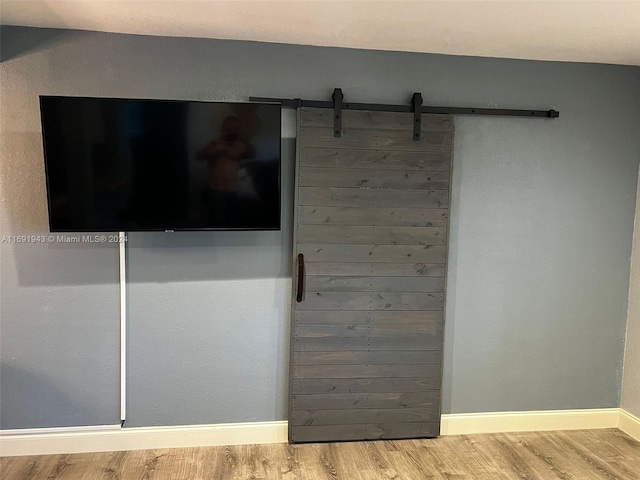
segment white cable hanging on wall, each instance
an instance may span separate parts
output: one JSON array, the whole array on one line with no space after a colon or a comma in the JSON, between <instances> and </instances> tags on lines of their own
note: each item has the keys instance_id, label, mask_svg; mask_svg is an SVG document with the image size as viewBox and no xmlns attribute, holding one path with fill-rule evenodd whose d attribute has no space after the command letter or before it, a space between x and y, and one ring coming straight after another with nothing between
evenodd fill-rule
<instances>
[{"instance_id":1,"label":"white cable hanging on wall","mask_svg":"<svg viewBox=\"0 0 640 480\"><path fill-rule=\"evenodd\" d=\"M126 232L119 232L119 274L120 296L120 417L121 425L124 425L126 418L126 357L127 311L126 271Z\"/></svg>"}]
</instances>

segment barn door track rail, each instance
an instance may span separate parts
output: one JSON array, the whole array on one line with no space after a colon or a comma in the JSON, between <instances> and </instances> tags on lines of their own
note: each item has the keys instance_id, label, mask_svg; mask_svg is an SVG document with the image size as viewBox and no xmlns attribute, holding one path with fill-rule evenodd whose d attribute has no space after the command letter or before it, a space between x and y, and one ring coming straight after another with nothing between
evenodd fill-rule
<instances>
[{"instance_id":1,"label":"barn door track rail","mask_svg":"<svg viewBox=\"0 0 640 480\"><path fill-rule=\"evenodd\" d=\"M334 109L334 137L340 137L342 130L342 110L363 110L414 113L414 139L419 140L420 132L421 114L468 115L493 116L505 116L554 119L559 117L559 112L553 109L545 110L481 108L434 106L424 106L421 93L414 93L409 104L403 105L398 105L363 103L344 102L344 98L341 88L336 88L330 101L305 100L298 98L291 99L260 97L250 97L250 102L278 103L287 108L308 107Z\"/></svg>"}]
</instances>

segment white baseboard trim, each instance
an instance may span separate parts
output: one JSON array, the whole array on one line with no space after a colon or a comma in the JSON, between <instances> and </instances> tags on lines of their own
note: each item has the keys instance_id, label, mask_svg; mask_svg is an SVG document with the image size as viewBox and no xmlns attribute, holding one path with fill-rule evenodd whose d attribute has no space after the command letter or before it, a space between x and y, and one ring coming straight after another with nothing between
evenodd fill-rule
<instances>
[{"instance_id":1,"label":"white baseboard trim","mask_svg":"<svg viewBox=\"0 0 640 480\"><path fill-rule=\"evenodd\" d=\"M121 428L117 425L40 429L10 430L0 431L0 456L8 456L83 453L109 451L251 444L287 443L288 439L287 421L265 422L180 426L148 427L141 428L137 427ZM619 428L640 441L640 420L624 410L617 408L599 409L475 413L465 414L442 414L441 435L454 435L509 432L612 428Z\"/></svg>"},{"instance_id":2,"label":"white baseboard trim","mask_svg":"<svg viewBox=\"0 0 640 480\"><path fill-rule=\"evenodd\" d=\"M99 425L85 426L63 427L49 427L41 428L19 429L8 429L0 430L0 437L7 436L13 436L47 434L73 433L90 432L94 432L120 430L122 425L118 424L114 424L112 425Z\"/></svg>"},{"instance_id":3,"label":"white baseboard trim","mask_svg":"<svg viewBox=\"0 0 640 480\"><path fill-rule=\"evenodd\" d=\"M0 456L9 456L83 453L107 451L172 448L180 448L202 446L283 443L288 442L287 421L262 422L206 425L119 428L115 429L104 428L70 427L65 429L57 428L51 432L45 432L41 429L24 430L17 434L15 430L7 431L0 431Z\"/></svg>"},{"instance_id":4,"label":"white baseboard trim","mask_svg":"<svg viewBox=\"0 0 640 480\"><path fill-rule=\"evenodd\" d=\"M636 440L640 441L640 419L627 411L623 409L620 409L620 415L618 428Z\"/></svg>"},{"instance_id":5,"label":"white baseboard trim","mask_svg":"<svg viewBox=\"0 0 640 480\"><path fill-rule=\"evenodd\" d=\"M558 410L484 413L450 414L442 415L441 424L441 435L457 435L487 433L566 430L583 429L616 428L618 425L620 409L615 408L599 409Z\"/></svg>"}]
</instances>

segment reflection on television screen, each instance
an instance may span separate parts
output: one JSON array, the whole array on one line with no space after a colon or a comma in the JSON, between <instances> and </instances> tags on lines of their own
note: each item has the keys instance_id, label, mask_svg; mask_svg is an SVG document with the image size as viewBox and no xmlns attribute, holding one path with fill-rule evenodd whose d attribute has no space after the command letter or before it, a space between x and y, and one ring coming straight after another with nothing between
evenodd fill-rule
<instances>
[{"instance_id":1,"label":"reflection on television screen","mask_svg":"<svg viewBox=\"0 0 640 480\"><path fill-rule=\"evenodd\" d=\"M52 231L108 231L230 229L280 229L280 145L280 105L62 97L41 97L41 107L49 204L50 227Z\"/></svg>"}]
</instances>

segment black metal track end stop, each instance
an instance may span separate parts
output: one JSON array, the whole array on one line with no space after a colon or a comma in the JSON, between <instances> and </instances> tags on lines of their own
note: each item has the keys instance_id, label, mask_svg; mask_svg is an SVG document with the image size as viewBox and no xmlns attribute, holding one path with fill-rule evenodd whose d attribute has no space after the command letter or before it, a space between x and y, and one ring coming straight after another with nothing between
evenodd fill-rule
<instances>
[{"instance_id":1,"label":"black metal track end stop","mask_svg":"<svg viewBox=\"0 0 640 480\"><path fill-rule=\"evenodd\" d=\"M334 137L341 137L342 129L342 113L341 115L342 107L342 101L344 97L340 88L335 88L332 97L334 104Z\"/></svg>"},{"instance_id":2,"label":"black metal track end stop","mask_svg":"<svg viewBox=\"0 0 640 480\"><path fill-rule=\"evenodd\" d=\"M414 114L413 131L413 137L414 141L419 141L421 137L421 108L423 101L421 93L417 92L414 93L412 98L411 103L412 110Z\"/></svg>"}]
</instances>

